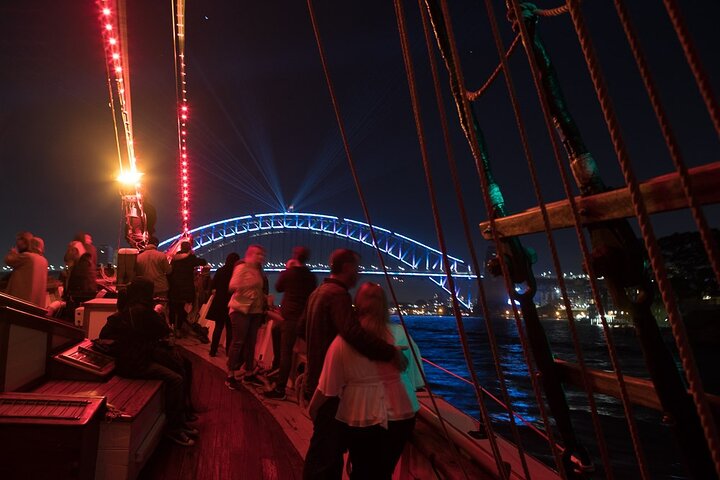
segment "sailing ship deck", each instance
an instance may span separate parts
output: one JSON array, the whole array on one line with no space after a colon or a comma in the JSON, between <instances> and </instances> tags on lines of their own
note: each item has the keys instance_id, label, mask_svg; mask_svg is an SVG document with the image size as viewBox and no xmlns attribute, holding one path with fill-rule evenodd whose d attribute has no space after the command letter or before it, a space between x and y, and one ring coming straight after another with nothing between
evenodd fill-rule
<instances>
[{"instance_id":1,"label":"sailing ship deck","mask_svg":"<svg viewBox=\"0 0 720 480\"><path fill-rule=\"evenodd\" d=\"M193 397L200 412L200 419L197 424L200 434L199 442L192 448L181 447L166 441L161 444L140 475L140 479L223 479L236 478L289 479L301 477L304 454L307 450L312 434L312 423L304 409L298 406L290 389L287 401L266 400L259 391L250 387L231 392L224 385L225 357L222 353L215 357L208 357L209 347L191 337L179 341L194 364ZM427 422L419 421L414 435L423 442L414 442L414 448L407 452L396 470L394 478L471 478L479 480L497 478L490 473L482 470L477 465L465 459L460 467L451 448L439 432L439 427ZM522 472L510 444L503 441L504 456L510 465L512 473L511 478L520 478ZM529 464L534 478L557 478L556 473L540 462L531 458ZM477 451L472 454L491 457L489 440L473 440ZM455 429L467 427L455 418ZM427 461L432 456L436 465L434 469ZM447 414L452 410L459 414L453 407L442 413ZM463 434L458 429L455 436Z\"/></svg>"},{"instance_id":2,"label":"sailing ship deck","mask_svg":"<svg viewBox=\"0 0 720 480\"><path fill-rule=\"evenodd\" d=\"M201 418L195 425L201 432L195 447L183 447L166 440L162 441L153 456L140 474L140 479L194 479L201 480L246 478L269 479L301 479L303 460L295 445L288 439L283 430L258 399L247 390L229 391L224 384L225 375L223 371L195 354L189 354L193 367L193 398Z\"/></svg>"}]
</instances>

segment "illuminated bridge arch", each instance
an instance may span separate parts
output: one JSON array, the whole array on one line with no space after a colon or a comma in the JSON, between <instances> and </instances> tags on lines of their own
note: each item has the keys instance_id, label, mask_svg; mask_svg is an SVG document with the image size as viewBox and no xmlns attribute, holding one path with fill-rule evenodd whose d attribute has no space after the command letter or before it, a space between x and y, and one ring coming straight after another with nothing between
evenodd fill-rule
<instances>
[{"instance_id":1,"label":"illuminated bridge arch","mask_svg":"<svg viewBox=\"0 0 720 480\"><path fill-rule=\"evenodd\" d=\"M291 212L256 214L226 219L196 228L190 231L193 239L193 249L198 253L210 248L219 242L226 243L232 238L246 234L271 233L283 230L303 230L346 239L369 247L374 248L368 224L355 220L320 214ZM443 265L441 252L408 237L374 225L379 250L389 256L397 260L408 268L401 267L389 272L392 276L411 276L426 277L447 292L447 279ZM457 257L449 256L450 266L453 277L468 279L476 278L469 265ZM471 294L457 291L461 301L467 308L472 305ZM159 248L168 247L180 238L179 234L160 243ZM382 274L381 270L370 270L361 266L362 274ZM327 269L315 269L316 272L327 272ZM266 269L272 271L277 269Z\"/></svg>"}]
</instances>

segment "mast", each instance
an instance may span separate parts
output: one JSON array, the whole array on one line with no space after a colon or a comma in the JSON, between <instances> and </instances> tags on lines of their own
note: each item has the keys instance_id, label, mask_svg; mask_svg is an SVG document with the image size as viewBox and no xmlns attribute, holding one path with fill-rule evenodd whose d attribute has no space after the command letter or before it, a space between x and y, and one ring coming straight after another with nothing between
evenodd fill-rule
<instances>
[{"instance_id":1,"label":"mast","mask_svg":"<svg viewBox=\"0 0 720 480\"><path fill-rule=\"evenodd\" d=\"M125 238L131 246L143 250L148 237L147 219L143 206L143 199L140 181L142 174L138 169L134 143L130 86L130 68L127 41L126 14L124 1L114 0L98 0L99 15L105 55L109 96L115 131L116 145L118 154L120 191L125 228ZM122 134L118 126L122 126Z\"/></svg>"}]
</instances>

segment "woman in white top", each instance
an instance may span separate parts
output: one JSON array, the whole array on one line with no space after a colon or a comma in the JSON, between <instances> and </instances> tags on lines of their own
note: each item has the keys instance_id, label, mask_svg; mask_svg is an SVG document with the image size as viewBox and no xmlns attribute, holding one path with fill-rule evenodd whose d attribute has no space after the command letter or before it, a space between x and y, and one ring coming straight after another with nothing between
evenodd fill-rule
<instances>
[{"instance_id":1,"label":"woman in white top","mask_svg":"<svg viewBox=\"0 0 720 480\"><path fill-rule=\"evenodd\" d=\"M414 342L406 336L401 326L390 322L386 297L382 288L378 284L365 283L358 290L355 300L362 328L400 347L408 358L408 369L401 373L389 363L372 361L360 354L338 335L327 351L317 390L310 403L310 414L313 418L320 407L328 397L340 397L336 419L347 426L348 447L352 464L351 479L390 479L403 450L405 444L412 434L419 405L414 391L424 386L420 370L409 348L410 343L420 357Z\"/></svg>"}]
</instances>

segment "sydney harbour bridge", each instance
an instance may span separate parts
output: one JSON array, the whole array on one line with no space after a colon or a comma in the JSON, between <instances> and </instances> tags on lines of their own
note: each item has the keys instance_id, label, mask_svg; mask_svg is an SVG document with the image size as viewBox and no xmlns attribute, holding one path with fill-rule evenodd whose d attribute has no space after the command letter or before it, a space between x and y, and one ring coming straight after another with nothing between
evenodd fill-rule
<instances>
[{"instance_id":1,"label":"sydney harbour bridge","mask_svg":"<svg viewBox=\"0 0 720 480\"><path fill-rule=\"evenodd\" d=\"M294 245L307 245L313 253L309 266L312 271L320 274L328 272L327 260L331 251L337 248L352 248L362 255L361 274L366 275L384 275L374 247L369 225L360 221L322 214L285 212L247 215L218 221L191 230L194 251L217 267L223 263L227 254L232 251L238 252L241 256L248 244L262 244L268 251L265 270L269 272L283 271L285 262ZM447 276L443 265L442 252L403 235L378 226L373 226L379 251L383 254L388 273L394 280L409 277L426 278L447 292ZM455 282L459 301L469 309L475 303L476 275L467 263L455 256L448 256L451 272ZM180 235L161 241L160 248L167 247L178 239Z\"/></svg>"}]
</instances>

